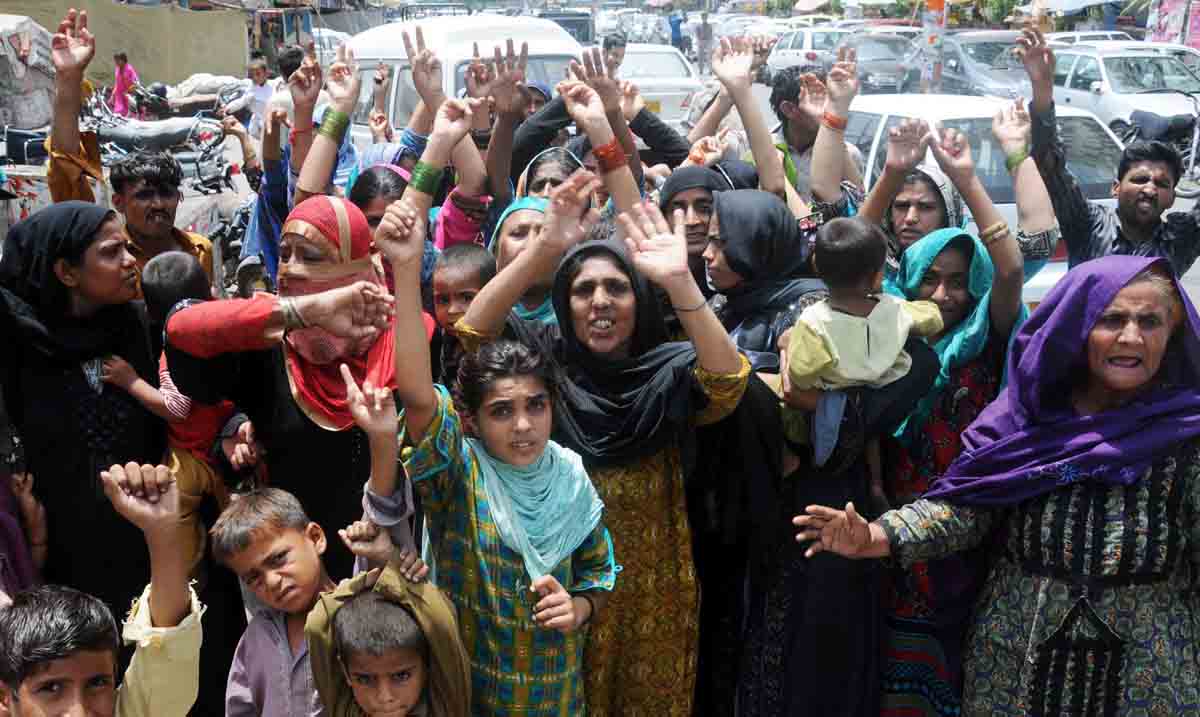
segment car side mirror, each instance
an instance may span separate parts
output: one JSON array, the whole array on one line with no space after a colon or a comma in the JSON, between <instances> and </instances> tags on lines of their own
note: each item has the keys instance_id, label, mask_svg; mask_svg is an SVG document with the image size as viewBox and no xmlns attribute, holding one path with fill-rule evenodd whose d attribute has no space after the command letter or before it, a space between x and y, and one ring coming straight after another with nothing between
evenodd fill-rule
<instances>
[{"instance_id":1,"label":"car side mirror","mask_svg":"<svg viewBox=\"0 0 1200 717\"><path fill-rule=\"evenodd\" d=\"M1103 83L1100 81L1093 81L1090 85L1090 91L1094 94L1099 95L1103 93Z\"/></svg>"}]
</instances>

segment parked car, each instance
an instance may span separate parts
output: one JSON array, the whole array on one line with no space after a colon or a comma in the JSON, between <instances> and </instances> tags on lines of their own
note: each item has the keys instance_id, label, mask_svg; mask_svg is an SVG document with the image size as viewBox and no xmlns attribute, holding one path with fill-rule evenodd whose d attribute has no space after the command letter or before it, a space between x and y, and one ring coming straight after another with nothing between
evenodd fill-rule
<instances>
[{"instance_id":1,"label":"parked car","mask_svg":"<svg viewBox=\"0 0 1200 717\"><path fill-rule=\"evenodd\" d=\"M895 25L877 25L864 28L868 34L888 35L902 37L910 40L914 40L923 34L924 30L918 27Z\"/></svg>"},{"instance_id":2,"label":"parked car","mask_svg":"<svg viewBox=\"0 0 1200 717\"><path fill-rule=\"evenodd\" d=\"M948 94L987 95L1008 98L1020 96L1031 97L1032 89L1027 74L1021 62L1012 51L1020 33L1013 31L976 31L957 33L944 39L942 91Z\"/></svg>"},{"instance_id":3,"label":"parked car","mask_svg":"<svg viewBox=\"0 0 1200 717\"><path fill-rule=\"evenodd\" d=\"M861 93L898 93L919 80L919 73L905 61L911 53L911 41L891 35L860 33L854 33L842 38L834 49L823 59L825 70L831 68L841 48L854 48L857 54L857 62Z\"/></svg>"},{"instance_id":4,"label":"parked car","mask_svg":"<svg viewBox=\"0 0 1200 717\"><path fill-rule=\"evenodd\" d=\"M570 62L581 57L583 48L568 31L553 21L539 18L484 15L431 17L418 22L392 23L376 27L356 35L349 40L363 76L359 101L352 118L352 136L358 146L363 149L372 142L368 121L373 101L373 77L379 61L390 67L391 77L387 107L390 121L397 128L406 126L419 98L412 83L411 68L401 35L404 30L414 37L416 26L421 26L427 46L435 48L443 69L443 86L447 95L453 97L466 86L465 73L473 58L473 48L476 42L484 55L505 39L511 38L517 47L527 42L530 50L526 72L527 81L554 86L563 79Z\"/></svg>"},{"instance_id":5,"label":"parked car","mask_svg":"<svg viewBox=\"0 0 1200 717\"><path fill-rule=\"evenodd\" d=\"M789 33L782 36L769 55L764 74L766 80L783 69L796 66L804 66L825 67L825 60L834 56L830 53L849 32L830 28L812 28Z\"/></svg>"},{"instance_id":6,"label":"parked car","mask_svg":"<svg viewBox=\"0 0 1200 717\"><path fill-rule=\"evenodd\" d=\"M566 10L547 10L538 12L537 17L554 21L565 29L582 45L587 46L597 42L597 36L594 20L589 12Z\"/></svg>"},{"instance_id":7,"label":"parked car","mask_svg":"<svg viewBox=\"0 0 1200 717\"><path fill-rule=\"evenodd\" d=\"M323 67L328 67L336 61L336 49L350 40L351 36L347 33L337 31L325 28L314 28L312 32L318 57Z\"/></svg>"},{"instance_id":8,"label":"parked car","mask_svg":"<svg viewBox=\"0 0 1200 717\"><path fill-rule=\"evenodd\" d=\"M1004 218L1013 227L1017 226L1017 215L1010 176L1005 165L1005 154L995 142L991 130L993 116L1008 102L999 98L915 94L891 95L861 95L856 97L850 109L845 136L847 141L857 146L865 159L864 183L868 190L879 177L885 164L888 131L905 119L912 118L938 122L944 127L957 129L967 136L976 165L976 173ZM1085 197L1111 206L1116 202L1111 196L1111 188L1122 151L1118 138L1091 113L1068 106L1058 108L1059 133L1066 147L1067 165L1080 184ZM1066 271L1066 246L1060 242L1053 260L1026 281L1023 297L1027 302L1039 302ZM968 228L977 232L973 219L968 219Z\"/></svg>"},{"instance_id":9,"label":"parked car","mask_svg":"<svg viewBox=\"0 0 1200 717\"><path fill-rule=\"evenodd\" d=\"M1119 48L1129 50L1143 50L1176 57L1194 73L1200 76L1200 50L1186 45L1173 43L1140 41L1098 41L1085 43L1088 47L1096 49L1108 49ZM1071 46L1064 45L1058 48L1059 51L1080 48L1083 44Z\"/></svg>"},{"instance_id":10,"label":"parked car","mask_svg":"<svg viewBox=\"0 0 1200 717\"><path fill-rule=\"evenodd\" d=\"M649 110L677 129L682 128L693 98L704 87L696 70L680 51L667 44L629 44L619 72L620 78L628 80L637 85Z\"/></svg>"},{"instance_id":11,"label":"parked car","mask_svg":"<svg viewBox=\"0 0 1200 717\"><path fill-rule=\"evenodd\" d=\"M786 24L792 29L797 29L810 28L825 23L832 22L836 20L835 16L816 14L793 17L785 19L781 21Z\"/></svg>"},{"instance_id":12,"label":"parked car","mask_svg":"<svg viewBox=\"0 0 1200 717\"><path fill-rule=\"evenodd\" d=\"M1126 32L1120 31L1086 31L1082 32L1061 32L1049 33L1044 36L1048 42L1057 42L1065 44L1074 44L1080 42L1103 41L1107 40L1128 41L1136 41L1133 37Z\"/></svg>"},{"instance_id":13,"label":"parked car","mask_svg":"<svg viewBox=\"0 0 1200 717\"><path fill-rule=\"evenodd\" d=\"M1130 127L1132 113L1136 110L1151 112L1166 117L1184 114L1193 115L1195 110L1192 100L1181 93L1200 93L1200 78L1176 57L1148 50L1131 50L1120 47L1096 48L1087 44L1078 44L1067 50L1057 51L1054 78L1054 100L1059 107L1067 106L1088 110L1094 113L1119 136L1124 136Z\"/></svg>"}]
</instances>

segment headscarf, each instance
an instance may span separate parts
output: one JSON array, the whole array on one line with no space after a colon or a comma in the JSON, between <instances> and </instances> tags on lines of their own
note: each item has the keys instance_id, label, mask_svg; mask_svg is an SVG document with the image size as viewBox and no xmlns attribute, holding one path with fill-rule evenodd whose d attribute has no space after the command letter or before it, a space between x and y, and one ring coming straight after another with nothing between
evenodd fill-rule
<instances>
[{"instance_id":1,"label":"headscarf","mask_svg":"<svg viewBox=\"0 0 1200 717\"><path fill-rule=\"evenodd\" d=\"M516 197L524 197L528 194L529 174L536 163L543 157L552 153L563 153L565 159L569 159L576 169L584 168L583 162L578 155L563 147L551 146L535 155L528 163L518 179L516 190Z\"/></svg>"},{"instance_id":2,"label":"headscarf","mask_svg":"<svg viewBox=\"0 0 1200 717\"><path fill-rule=\"evenodd\" d=\"M1200 321L1196 309L1164 258L1107 256L1077 265L1057 283L1017 333L1007 362L1011 382L962 435L964 451L927 495L964 504L991 506L1011 505L1084 479L1114 486L1135 484L1154 461L1168 455L1179 443L1200 436ZM1130 280L1149 267L1161 268L1164 275L1172 277L1184 309L1184 322L1168 346L1155 382L1124 406L1088 416L1077 416L1069 399L1073 383L1086 374L1088 338L1098 318Z\"/></svg>"},{"instance_id":3,"label":"headscarf","mask_svg":"<svg viewBox=\"0 0 1200 717\"><path fill-rule=\"evenodd\" d=\"M746 189L757 189L759 185L759 175L756 167L751 163L737 159L725 159L714 164L713 170L721 174L728 186L723 188L739 190Z\"/></svg>"},{"instance_id":4,"label":"headscarf","mask_svg":"<svg viewBox=\"0 0 1200 717\"><path fill-rule=\"evenodd\" d=\"M523 210L530 210L545 214L548 206L547 200L539 197L524 196L515 200L505 208L496 224L496 228L488 245L488 249L494 254L498 254L499 248L497 244L505 222L511 214ZM553 304L551 298L547 297L545 301L535 309L531 310L525 308L519 301L512 310L523 320L539 322L545 324L552 324L556 322Z\"/></svg>"},{"instance_id":5,"label":"headscarf","mask_svg":"<svg viewBox=\"0 0 1200 717\"><path fill-rule=\"evenodd\" d=\"M346 399L346 392L339 365L345 362L358 383L368 380L378 387L395 388L394 326L382 332L363 355L352 355L350 341L332 336L318 326L287 332L284 345L290 386L297 404L314 423L328 430L341 431L354 425ZM371 232L363 213L348 200L320 194L305 200L290 213L281 234L298 234L312 241L325 244L332 249L335 260L333 264L299 267L284 263L279 266L280 296L308 295L366 280L384 287L382 272L372 252Z\"/></svg>"},{"instance_id":6,"label":"headscarf","mask_svg":"<svg viewBox=\"0 0 1200 717\"><path fill-rule=\"evenodd\" d=\"M116 217L115 213L90 202L68 201L50 205L13 226L6 237L0 261L0 311L9 314L21 342L48 359L71 362L81 362L117 351L144 330L135 307L131 303L104 307L84 320L69 317L70 293L54 272L54 264L64 257L81 255L97 239L97 233L106 220Z\"/></svg>"},{"instance_id":7,"label":"headscarf","mask_svg":"<svg viewBox=\"0 0 1200 717\"><path fill-rule=\"evenodd\" d=\"M933 347L939 358L941 367L933 388L920 402L895 435L908 446L919 439L919 433L941 393L948 385L951 373L978 357L986 347L991 334L990 301L995 270L987 250L978 239L961 229L947 228L932 232L908 248L901 257L899 272L884 284L888 293L910 300L918 299L923 278L940 253L954 241L970 251L967 288L974 305L970 313L957 325L947 330ZM1020 322L1028 311L1022 306Z\"/></svg>"},{"instance_id":8,"label":"headscarf","mask_svg":"<svg viewBox=\"0 0 1200 717\"><path fill-rule=\"evenodd\" d=\"M476 457L491 516L503 543L521 556L530 578L536 580L550 573L588 538L599 523L603 506L578 454L550 440L538 460L526 467L513 466L493 457L481 441L468 437L468 442Z\"/></svg>"},{"instance_id":9,"label":"headscarf","mask_svg":"<svg viewBox=\"0 0 1200 717\"><path fill-rule=\"evenodd\" d=\"M729 188L720 175L711 169L701 166L690 166L677 169L668 176L660 191L660 208L666 212L671 200L680 193L692 189L704 189L713 193Z\"/></svg>"},{"instance_id":10,"label":"headscarf","mask_svg":"<svg viewBox=\"0 0 1200 717\"><path fill-rule=\"evenodd\" d=\"M946 222L943 228L956 229L962 228L964 219L963 202L961 197L950 180L935 163L924 163L913 170L913 173L922 175L936 187L946 211ZM900 261L901 251L896 234L896 230L892 223L891 205L884 214L883 227L888 238L889 248L889 269L894 270Z\"/></svg>"},{"instance_id":11,"label":"headscarf","mask_svg":"<svg viewBox=\"0 0 1200 717\"><path fill-rule=\"evenodd\" d=\"M660 306L648 281L635 270L623 244L613 241L587 241L572 248L564 258L555 277L552 298L559 325L534 333L527 324L516 322L517 338L528 345L536 344L553 359L557 392L555 411L556 430L562 444L580 454L589 468L618 465L657 453L673 440L682 440L686 451L695 437L689 423L694 410L705 401L692 375L696 355L691 343L668 343ZM563 269L594 256L610 259L631 279L636 301L635 326L628 359L615 359L594 355L574 334L570 303L570 287L575 277Z\"/></svg>"}]
</instances>

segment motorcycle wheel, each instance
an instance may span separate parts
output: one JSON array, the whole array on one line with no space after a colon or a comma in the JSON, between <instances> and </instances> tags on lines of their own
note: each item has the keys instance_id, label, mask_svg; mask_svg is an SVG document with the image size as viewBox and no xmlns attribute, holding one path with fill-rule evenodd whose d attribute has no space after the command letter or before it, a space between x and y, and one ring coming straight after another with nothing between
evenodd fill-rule
<instances>
[{"instance_id":1,"label":"motorcycle wheel","mask_svg":"<svg viewBox=\"0 0 1200 717\"><path fill-rule=\"evenodd\" d=\"M1190 172L1187 168L1192 160L1192 149L1188 149L1183 153L1181 158L1185 170L1176 186L1176 195L1186 199L1192 199L1200 196L1200 165L1192 166Z\"/></svg>"}]
</instances>

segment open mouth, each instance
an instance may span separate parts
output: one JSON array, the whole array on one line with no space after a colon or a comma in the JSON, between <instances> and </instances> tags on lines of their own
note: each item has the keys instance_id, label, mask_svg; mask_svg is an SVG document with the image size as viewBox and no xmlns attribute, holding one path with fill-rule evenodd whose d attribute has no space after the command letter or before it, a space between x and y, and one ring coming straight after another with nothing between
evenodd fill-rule
<instances>
[{"instance_id":1,"label":"open mouth","mask_svg":"<svg viewBox=\"0 0 1200 717\"><path fill-rule=\"evenodd\" d=\"M1142 359L1135 357L1113 357L1106 360L1107 364L1116 368L1123 369L1134 369L1139 368L1142 364Z\"/></svg>"},{"instance_id":2,"label":"open mouth","mask_svg":"<svg viewBox=\"0 0 1200 717\"><path fill-rule=\"evenodd\" d=\"M596 331L603 332L611 331L614 325L613 320L606 318L592 320L589 324L590 328Z\"/></svg>"}]
</instances>

